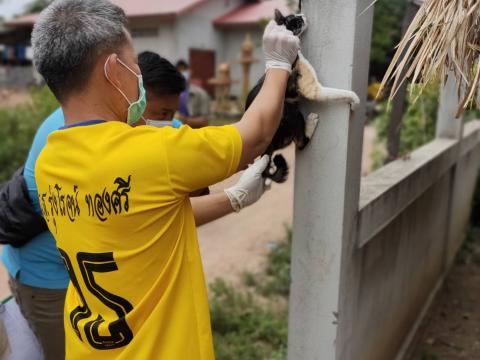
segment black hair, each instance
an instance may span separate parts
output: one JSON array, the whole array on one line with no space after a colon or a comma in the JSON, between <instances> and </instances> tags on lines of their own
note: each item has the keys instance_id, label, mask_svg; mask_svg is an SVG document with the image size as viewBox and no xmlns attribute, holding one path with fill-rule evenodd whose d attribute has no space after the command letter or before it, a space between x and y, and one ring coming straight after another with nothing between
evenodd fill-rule
<instances>
[{"instance_id":1,"label":"black hair","mask_svg":"<svg viewBox=\"0 0 480 360\"><path fill-rule=\"evenodd\" d=\"M142 74L144 83L148 91L153 93L158 96L165 95L174 95L182 93L186 88L186 81L182 74L167 60L154 52L147 51L139 54L138 59L139 66Z\"/></svg>"},{"instance_id":2,"label":"black hair","mask_svg":"<svg viewBox=\"0 0 480 360\"><path fill-rule=\"evenodd\" d=\"M177 61L176 66L177 70L180 66L181 67L189 68L189 65L185 60L181 59Z\"/></svg>"}]
</instances>

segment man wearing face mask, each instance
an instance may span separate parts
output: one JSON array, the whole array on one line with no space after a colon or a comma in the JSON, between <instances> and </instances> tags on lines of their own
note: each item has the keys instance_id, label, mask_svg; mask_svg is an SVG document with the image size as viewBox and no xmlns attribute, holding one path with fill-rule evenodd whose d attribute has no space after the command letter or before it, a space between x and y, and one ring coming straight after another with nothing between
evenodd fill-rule
<instances>
[{"instance_id":1,"label":"man wearing face mask","mask_svg":"<svg viewBox=\"0 0 480 360\"><path fill-rule=\"evenodd\" d=\"M35 174L40 205L71 279L65 302L66 359L100 358L105 359L214 359L206 290L197 240L193 210L188 194L222 180L245 167L266 149L279 125L288 77L299 50L299 40L283 27L271 22L265 30L264 47L267 71L263 88L241 121L233 126L209 127L201 129L141 126L133 128L129 125L139 121L145 108L145 94L130 35L126 29L126 17L121 9L103 0L56 0L42 13L32 33L35 66L60 102L65 118L65 126L51 134L36 163ZM243 189L227 196L237 211L255 195Z\"/></svg>"},{"instance_id":2,"label":"man wearing face mask","mask_svg":"<svg viewBox=\"0 0 480 360\"><path fill-rule=\"evenodd\" d=\"M2 260L10 276L10 286L23 315L39 340L47 359L63 358L64 348L63 309L69 278L61 258L56 248L53 235L42 228L42 232L37 232L25 245L18 247L7 245L3 248ZM180 93L186 89L185 79L169 61L154 53L145 52L139 55L139 64L148 94L145 115L148 124L152 126L172 126L178 129L182 124L176 123L173 117L178 108ZM258 200L266 189L261 175L268 163L268 158L264 157L243 174L241 180L234 186L220 193L191 199L192 208L197 226L212 221L235 211L238 203L243 208ZM44 121L38 130L31 147L24 169L23 175L30 198L25 200L25 206L31 206L37 213L39 218L41 213L35 182L34 170L36 161L47 140L48 135L65 125L62 109L58 109ZM22 213L16 219L24 222L19 227L32 226L31 218ZM12 233L11 238L20 238ZM12 208L19 204L11 203ZM249 197L240 197L246 193ZM7 224L10 219L5 219Z\"/></svg>"}]
</instances>

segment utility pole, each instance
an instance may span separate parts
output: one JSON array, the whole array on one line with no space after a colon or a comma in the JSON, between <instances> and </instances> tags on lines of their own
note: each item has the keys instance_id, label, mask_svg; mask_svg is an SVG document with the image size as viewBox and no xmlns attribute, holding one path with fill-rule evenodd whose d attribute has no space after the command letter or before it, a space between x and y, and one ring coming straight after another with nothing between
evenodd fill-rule
<instances>
[{"instance_id":1,"label":"utility pole","mask_svg":"<svg viewBox=\"0 0 480 360\"><path fill-rule=\"evenodd\" d=\"M353 281L354 265L342 266L342 264L355 264L356 236L356 217L358 213L363 136L373 13L373 8L361 13L371 4L372 0L303 0L302 11L307 15L309 24L303 43L303 52L317 71L320 80L324 86L355 90L363 102L353 114L347 104L305 104L304 109L305 114L312 112L320 114L320 123L310 144L303 152L297 152L294 211L294 224L292 258L292 278L289 317L289 360L350 360L348 343L353 336L352 325L357 281Z\"/></svg>"}]
</instances>

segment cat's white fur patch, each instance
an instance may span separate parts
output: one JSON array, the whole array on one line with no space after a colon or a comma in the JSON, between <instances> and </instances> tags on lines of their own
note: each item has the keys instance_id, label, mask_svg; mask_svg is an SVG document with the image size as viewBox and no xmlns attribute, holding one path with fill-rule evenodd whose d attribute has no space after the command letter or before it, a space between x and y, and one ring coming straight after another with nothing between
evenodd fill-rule
<instances>
[{"instance_id":1,"label":"cat's white fur patch","mask_svg":"<svg viewBox=\"0 0 480 360\"><path fill-rule=\"evenodd\" d=\"M318 78L315 70L306 58L299 52L299 59L297 62L296 67L299 72L300 76L298 80L298 91L303 97L309 100L321 102L342 102L349 103L353 109L360 103L360 100L354 91L323 87L318 80Z\"/></svg>"}]
</instances>

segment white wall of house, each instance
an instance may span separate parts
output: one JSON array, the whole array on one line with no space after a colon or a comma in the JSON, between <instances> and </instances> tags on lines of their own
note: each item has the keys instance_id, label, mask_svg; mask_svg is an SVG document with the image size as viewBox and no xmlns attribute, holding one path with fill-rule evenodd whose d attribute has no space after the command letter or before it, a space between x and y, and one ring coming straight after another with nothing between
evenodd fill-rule
<instances>
[{"instance_id":1,"label":"white wall of house","mask_svg":"<svg viewBox=\"0 0 480 360\"><path fill-rule=\"evenodd\" d=\"M251 34L252 41L256 44L255 57L261 61L253 65L251 73L251 85L255 84L258 79L263 75L264 69L261 47L262 30L256 26L234 29L221 29L214 26L213 21L217 18L230 12L242 4L243 0L211 0L173 20L167 20L131 21L130 25L133 35L134 46L137 52L148 51L155 51L174 63L179 59L188 59L190 48L199 49L214 50L216 54L216 66L223 62L232 63L232 77L240 82L232 87L232 94L241 95L242 67L234 63L240 56L242 44L247 33Z\"/></svg>"},{"instance_id":2,"label":"white wall of house","mask_svg":"<svg viewBox=\"0 0 480 360\"><path fill-rule=\"evenodd\" d=\"M175 21L164 21L166 22L142 25L133 23L131 27L132 31L135 50L139 53L145 51L153 51L158 53L171 61L176 62L178 55L177 51L178 49L178 44L174 28Z\"/></svg>"},{"instance_id":3,"label":"white wall of house","mask_svg":"<svg viewBox=\"0 0 480 360\"><path fill-rule=\"evenodd\" d=\"M213 22L215 19L230 12L239 6L245 1L239 0L210 0L203 5L199 6L191 11L179 17L176 22L176 29L178 49L177 54L178 58L188 59L189 49L191 48L215 50L217 54L217 64L223 50L222 34L214 27Z\"/></svg>"}]
</instances>

